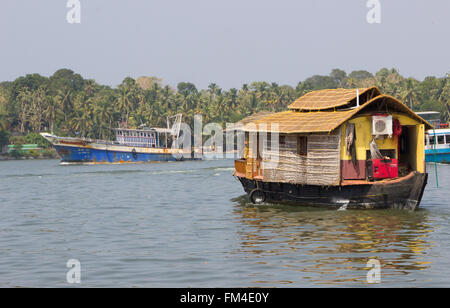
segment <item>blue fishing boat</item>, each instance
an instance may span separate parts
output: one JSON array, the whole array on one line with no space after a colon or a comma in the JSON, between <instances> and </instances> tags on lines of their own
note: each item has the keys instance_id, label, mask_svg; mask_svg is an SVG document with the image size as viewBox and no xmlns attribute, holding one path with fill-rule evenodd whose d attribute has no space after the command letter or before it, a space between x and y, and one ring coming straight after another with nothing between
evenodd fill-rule
<instances>
[{"instance_id":1,"label":"blue fishing boat","mask_svg":"<svg viewBox=\"0 0 450 308\"><path fill-rule=\"evenodd\" d=\"M143 126L137 129L123 128L118 128L114 129L116 137L115 141L98 140L86 138L60 137L45 132L40 134L51 143L61 158L61 164L71 164L75 163L94 164L142 163L160 161L171 161L184 160L190 157L191 149L186 150L180 149L176 146L179 140L182 114L179 114L173 117L167 118L167 128L152 128Z\"/></svg>"},{"instance_id":2,"label":"blue fishing boat","mask_svg":"<svg viewBox=\"0 0 450 308\"><path fill-rule=\"evenodd\" d=\"M429 123L433 125L433 129L428 130L425 139L425 152L426 162L450 163L450 130L447 123L441 123L440 118L440 113L433 111L428 111L426 112L418 112L417 114L426 119Z\"/></svg>"}]
</instances>

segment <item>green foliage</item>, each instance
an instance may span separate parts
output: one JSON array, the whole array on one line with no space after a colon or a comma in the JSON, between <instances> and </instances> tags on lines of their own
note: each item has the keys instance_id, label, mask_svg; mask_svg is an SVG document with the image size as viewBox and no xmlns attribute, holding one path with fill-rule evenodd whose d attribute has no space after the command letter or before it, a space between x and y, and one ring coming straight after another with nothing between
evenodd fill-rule
<instances>
[{"instance_id":1,"label":"green foliage","mask_svg":"<svg viewBox=\"0 0 450 308\"><path fill-rule=\"evenodd\" d=\"M0 153L3 146L9 144L9 139L10 133L8 131L0 129Z\"/></svg>"},{"instance_id":2,"label":"green foliage","mask_svg":"<svg viewBox=\"0 0 450 308\"><path fill-rule=\"evenodd\" d=\"M334 77L330 76L327 76L315 75L313 76L308 78L304 81L304 85L305 85L307 89L313 90L330 89L337 88L337 85Z\"/></svg>"},{"instance_id":3,"label":"green foliage","mask_svg":"<svg viewBox=\"0 0 450 308\"><path fill-rule=\"evenodd\" d=\"M373 76L371 73L364 70L359 70L355 71L352 71L348 76L348 78L351 78L359 81L362 80L370 78L373 78Z\"/></svg>"},{"instance_id":4,"label":"green foliage","mask_svg":"<svg viewBox=\"0 0 450 308\"><path fill-rule=\"evenodd\" d=\"M39 151L35 150L29 150L27 154L28 157L37 158L39 158L41 154L40 153Z\"/></svg>"},{"instance_id":5,"label":"green foliage","mask_svg":"<svg viewBox=\"0 0 450 308\"><path fill-rule=\"evenodd\" d=\"M47 148L51 147L51 143L44 138L39 134L37 133L31 132L27 134L24 139L26 144L37 144L39 148L40 147L43 148Z\"/></svg>"},{"instance_id":6,"label":"green foliage","mask_svg":"<svg viewBox=\"0 0 450 308\"><path fill-rule=\"evenodd\" d=\"M14 144L14 148L10 153L11 156L15 158L21 157L23 153L22 152L22 147L24 143L24 138L21 136L15 136L11 138L12 145L13 144Z\"/></svg>"},{"instance_id":7,"label":"green foliage","mask_svg":"<svg viewBox=\"0 0 450 308\"><path fill-rule=\"evenodd\" d=\"M17 146L15 147L20 147L24 144L26 143L25 138L24 136L14 136L10 138L10 140L11 144L13 144Z\"/></svg>"},{"instance_id":8,"label":"green foliage","mask_svg":"<svg viewBox=\"0 0 450 308\"><path fill-rule=\"evenodd\" d=\"M42 156L46 158L52 158L56 156L55 153L56 152L52 149L46 149L42 151Z\"/></svg>"},{"instance_id":9,"label":"green foliage","mask_svg":"<svg viewBox=\"0 0 450 308\"><path fill-rule=\"evenodd\" d=\"M166 117L182 113L187 124L191 125L195 114L203 114L203 123L217 122L223 125L228 122L235 122L253 113L265 110L275 112L285 110L287 106L299 97L313 90L332 88L351 88L377 86L383 92L398 98L416 111L431 110L441 111L443 119L449 118L450 81L448 76L441 78L430 76L421 81L411 78L405 78L395 69L384 68L374 74L363 70L353 71L349 74L337 67L328 75L315 75L300 82L295 87L262 81L258 81L243 85L238 89L234 88L225 90L215 83L211 83L206 89L199 89L191 82L181 82L174 88L163 84L161 80L155 77L125 78L121 84L114 88L98 84L93 80L86 79L69 69L60 69L49 78L35 74L28 74L13 81L0 83L0 142L4 144L11 132L20 132L27 137L17 141L17 137L9 138L11 142L36 143L41 147L46 148L50 146L38 133L43 130L64 136L81 136L93 138L108 139L114 137L111 128L122 126L136 126L143 125L166 127Z\"/></svg>"},{"instance_id":10,"label":"green foliage","mask_svg":"<svg viewBox=\"0 0 450 308\"><path fill-rule=\"evenodd\" d=\"M75 74L72 70L66 69L60 69L53 74L49 79L49 87L51 91L55 94L60 90L65 91L82 91L85 81L80 74Z\"/></svg>"},{"instance_id":11,"label":"green foliage","mask_svg":"<svg viewBox=\"0 0 450 308\"><path fill-rule=\"evenodd\" d=\"M18 158L22 157L22 155L21 151L17 150L14 150L10 152L9 155L14 158Z\"/></svg>"},{"instance_id":12,"label":"green foliage","mask_svg":"<svg viewBox=\"0 0 450 308\"><path fill-rule=\"evenodd\" d=\"M330 77L332 77L334 82L335 83L340 86L341 86L346 79L347 77L347 73L344 71L340 69L333 69L331 73L330 72Z\"/></svg>"}]
</instances>

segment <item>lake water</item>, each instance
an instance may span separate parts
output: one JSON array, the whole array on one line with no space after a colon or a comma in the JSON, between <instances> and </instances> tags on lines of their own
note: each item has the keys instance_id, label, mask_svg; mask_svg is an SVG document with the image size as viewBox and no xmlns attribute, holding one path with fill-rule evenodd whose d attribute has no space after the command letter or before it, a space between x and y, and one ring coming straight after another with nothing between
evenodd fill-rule
<instances>
[{"instance_id":1,"label":"lake water","mask_svg":"<svg viewBox=\"0 0 450 308\"><path fill-rule=\"evenodd\" d=\"M70 258L81 262L81 287L313 287L317 286L450 287L450 165L438 165L439 188L436 187L434 165L428 165L430 176L420 210L411 213L397 210L339 211L270 204L257 207L249 203L239 182L232 177L233 162L228 160L164 163L141 165L60 166L56 160L0 162L0 287L67 287L66 274L69 270L65 265ZM366 280L368 269L367 263L373 257L381 262L381 283L369 285Z\"/></svg>"}]
</instances>

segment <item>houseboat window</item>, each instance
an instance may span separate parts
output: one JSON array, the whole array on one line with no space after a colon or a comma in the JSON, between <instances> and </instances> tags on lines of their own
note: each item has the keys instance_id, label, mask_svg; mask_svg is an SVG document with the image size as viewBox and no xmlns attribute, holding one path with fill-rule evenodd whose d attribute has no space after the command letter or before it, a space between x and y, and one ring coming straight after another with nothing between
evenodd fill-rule
<instances>
[{"instance_id":1,"label":"houseboat window","mask_svg":"<svg viewBox=\"0 0 450 308\"><path fill-rule=\"evenodd\" d=\"M446 135L446 143L449 144L450 144L450 135Z\"/></svg>"},{"instance_id":2,"label":"houseboat window","mask_svg":"<svg viewBox=\"0 0 450 308\"><path fill-rule=\"evenodd\" d=\"M444 136L445 137L444 135L439 135L438 137L437 135L438 143L439 144L445 144Z\"/></svg>"},{"instance_id":3,"label":"houseboat window","mask_svg":"<svg viewBox=\"0 0 450 308\"><path fill-rule=\"evenodd\" d=\"M286 144L286 136L281 136L280 134L279 139L279 145L281 146L285 146Z\"/></svg>"},{"instance_id":4,"label":"houseboat window","mask_svg":"<svg viewBox=\"0 0 450 308\"><path fill-rule=\"evenodd\" d=\"M307 137L305 136L299 136L297 140L297 152L299 155L306 156L307 154Z\"/></svg>"}]
</instances>

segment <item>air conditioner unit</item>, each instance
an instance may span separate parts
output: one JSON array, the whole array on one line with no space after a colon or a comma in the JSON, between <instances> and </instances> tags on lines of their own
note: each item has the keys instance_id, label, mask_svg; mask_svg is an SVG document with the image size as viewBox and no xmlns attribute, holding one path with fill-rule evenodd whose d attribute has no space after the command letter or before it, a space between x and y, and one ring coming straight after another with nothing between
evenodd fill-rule
<instances>
[{"instance_id":1,"label":"air conditioner unit","mask_svg":"<svg viewBox=\"0 0 450 308\"><path fill-rule=\"evenodd\" d=\"M372 115L372 134L375 135L392 135L393 133L393 125L392 116L387 114L378 114L376 115Z\"/></svg>"}]
</instances>

